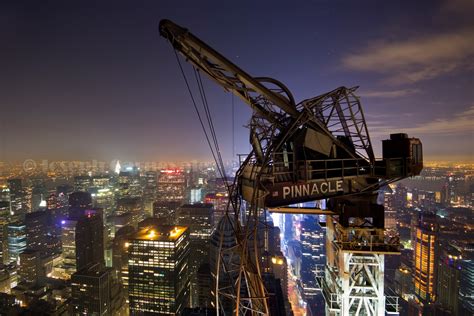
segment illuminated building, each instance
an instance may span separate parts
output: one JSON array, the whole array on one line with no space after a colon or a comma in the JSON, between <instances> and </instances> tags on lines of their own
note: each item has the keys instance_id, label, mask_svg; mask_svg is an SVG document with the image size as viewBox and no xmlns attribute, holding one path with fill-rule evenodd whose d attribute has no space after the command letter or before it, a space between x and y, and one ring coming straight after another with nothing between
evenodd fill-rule
<instances>
[{"instance_id":1,"label":"illuminated building","mask_svg":"<svg viewBox=\"0 0 474 316\"><path fill-rule=\"evenodd\" d=\"M109 188L98 188L100 189L95 189L93 193L91 194L94 208L99 208L103 210L105 215L108 216L112 215L114 208L115 201L114 192Z\"/></svg>"},{"instance_id":2,"label":"illuminated building","mask_svg":"<svg viewBox=\"0 0 474 316\"><path fill-rule=\"evenodd\" d=\"M9 193L10 206L10 210L11 214L16 214L21 213L24 211L26 211L26 207L24 199L24 192L21 179L8 179L7 182Z\"/></svg>"},{"instance_id":3,"label":"illuminated building","mask_svg":"<svg viewBox=\"0 0 474 316\"><path fill-rule=\"evenodd\" d=\"M275 278L280 280L281 288L284 294L285 299L287 297L288 289L288 266L286 257L280 252L275 254L275 255L271 257L272 272Z\"/></svg>"},{"instance_id":4,"label":"illuminated building","mask_svg":"<svg viewBox=\"0 0 474 316\"><path fill-rule=\"evenodd\" d=\"M92 178L88 176L77 176L75 177L74 178L74 191L77 192L88 192L89 188L92 187Z\"/></svg>"},{"instance_id":5,"label":"illuminated building","mask_svg":"<svg viewBox=\"0 0 474 316\"><path fill-rule=\"evenodd\" d=\"M210 193L205 195L204 199L204 203L214 204L214 215L215 221L217 224L224 215L226 211L229 199L228 194L227 192L219 192L215 193Z\"/></svg>"},{"instance_id":6,"label":"illuminated building","mask_svg":"<svg viewBox=\"0 0 474 316\"><path fill-rule=\"evenodd\" d=\"M128 275L129 246L132 238L135 233L135 229L131 226L126 226L121 228L116 232L115 237L113 241L112 248L113 257L112 258L112 265L118 273L118 275L124 287L128 289L129 280Z\"/></svg>"},{"instance_id":7,"label":"illuminated building","mask_svg":"<svg viewBox=\"0 0 474 316\"><path fill-rule=\"evenodd\" d=\"M8 202L4 201L0 201L0 265L8 263L9 259L8 250L8 233L7 231L8 217L10 213L10 205Z\"/></svg>"},{"instance_id":8,"label":"illuminated building","mask_svg":"<svg viewBox=\"0 0 474 316\"><path fill-rule=\"evenodd\" d=\"M458 314L459 292L459 286L461 271L461 262L462 256L461 251L446 243L440 250L440 253L437 270L437 278L436 303L441 307L443 311L454 315Z\"/></svg>"},{"instance_id":9,"label":"illuminated building","mask_svg":"<svg viewBox=\"0 0 474 316\"><path fill-rule=\"evenodd\" d=\"M156 225L139 230L134 236L129 245L129 298L130 314L134 315L141 314L172 315L180 315L185 307L189 305L189 275L188 270L189 250L189 231L187 227L177 226L160 226Z\"/></svg>"},{"instance_id":10,"label":"illuminated building","mask_svg":"<svg viewBox=\"0 0 474 316\"><path fill-rule=\"evenodd\" d=\"M19 258L19 254L26 249L26 225L22 222L9 223L7 227L8 233L8 250L10 262L18 262Z\"/></svg>"},{"instance_id":11,"label":"illuminated building","mask_svg":"<svg viewBox=\"0 0 474 316\"><path fill-rule=\"evenodd\" d=\"M181 204L181 202L175 201L157 201L153 203L153 217L160 219L164 225L171 225L175 224L175 217L176 211Z\"/></svg>"},{"instance_id":12,"label":"illuminated building","mask_svg":"<svg viewBox=\"0 0 474 316\"><path fill-rule=\"evenodd\" d=\"M436 262L438 249L438 225L436 221L436 215L428 213L420 213L419 216L418 225L412 228L415 230L414 251L414 261L413 278L416 298L423 306L431 302L434 302L436 297L436 270L437 266Z\"/></svg>"},{"instance_id":13,"label":"illuminated building","mask_svg":"<svg viewBox=\"0 0 474 316\"><path fill-rule=\"evenodd\" d=\"M136 227L138 223L144 219L145 217L143 210L142 202L140 198L136 197L130 197L126 198L122 198L117 201L117 206L115 214L120 215L128 213L131 215L131 222L134 227Z\"/></svg>"},{"instance_id":14,"label":"illuminated building","mask_svg":"<svg viewBox=\"0 0 474 316\"><path fill-rule=\"evenodd\" d=\"M232 288L235 279L238 273L237 267L240 265L240 257L237 252L232 250L237 248L237 241L234 232L234 228L236 224L233 216L225 216L221 218L211 236L210 255L210 269L212 278L211 295L211 304L213 308L217 308L215 303L217 298L216 287L220 291L225 289ZM225 296L219 296L219 309L225 311L225 314L233 312L235 301L229 297ZM223 271L222 266L226 266L229 271ZM219 264L217 260L222 260L223 264Z\"/></svg>"},{"instance_id":15,"label":"illuminated building","mask_svg":"<svg viewBox=\"0 0 474 316\"><path fill-rule=\"evenodd\" d=\"M119 173L118 180L118 198L124 198L129 197L133 198L135 197L142 198L142 187L138 170L136 167L128 171L124 171Z\"/></svg>"},{"instance_id":16,"label":"illuminated building","mask_svg":"<svg viewBox=\"0 0 474 316\"><path fill-rule=\"evenodd\" d=\"M44 253L47 251L48 237L48 215L46 211L39 211L35 212L25 214L26 237L27 247L30 249L36 250Z\"/></svg>"},{"instance_id":17,"label":"illuminated building","mask_svg":"<svg viewBox=\"0 0 474 316\"><path fill-rule=\"evenodd\" d=\"M213 214L214 210L212 204L187 204L178 208L176 212L176 224L189 227L190 241L190 250L189 273L191 280L191 307L197 307L199 303L198 300L198 285L199 281L197 276L200 265L209 264L209 256L210 238L214 222ZM210 274L205 278L210 280ZM200 277L204 277L202 273Z\"/></svg>"},{"instance_id":18,"label":"illuminated building","mask_svg":"<svg viewBox=\"0 0 474 316\"><path fill-rule=\"evenodd\" d=\"M471 314L472 316L474 313L474 245L472 242L463 248L462 255L462 259L460 259L460 264L461 270L459 291L460 309L460 313L463 313L467 315Z\"/></svg>"},{"instance_id":19,"label":"illuminated building","mask_svg":"<svg viewBox=\"0 0 474 316\"><path fill-rule=\"evenodd\" d=\"M62 253L62 264L56 268L57 274L62 278L68 279L75 272L83 268L92 263L104 264L104 246L103 229L102 214L89 210L84 212L83 216L72 219L68 219L61 222L62 226L62 236L61 236L63 252Z\"/></svg>"},{"instance_id":20,"label":"illuminated building","mask_svg":"<svg viewBox=\"0 0 474 316\"><path fill-rule=\"evenodd\" d=\"M92 187L99 189L104 189L109 188L110 184L110 179L108 176L104 176L104 175L102 176L96 176L92 177Z\"/></svg>"},{"instance_id":21,"label":"illuminated building","mask_svg":"<svg viewBox=\"0 0 474 316\"><path fill-rule=\"evenodd\" d=\"M152 214L153 207L153 203L156 199L157 191L157 173L154 171L147 171L144 175L143 203L145 211L148 215Z\"/></svg>"},{"instance_id":22,"label":"illuminated building","mask_svg":"<svg viewBox=\"0 0 474 316\"><path fill-rule=\"evenodd\" d=\"M182 203L184 202L185 198L186 181L184 171L181 169L161 169L158 177L157 194L157 201L174 201Z\"/></svg>"},{"instance_id":23,"label":"illuminated building","mask_svg":"<svg viewBox=\"0 0 474 316\"><path fill-rule=\"evenodd\" d=\"M301 233L300 237L301 243L301 279L304 291L305 297L313 297L320 293L317 286L315 270L318 265L323 265L326 263L325 252L325 232L317 222L317 216L305 216L304 220L301 223Z\"/></svg>"},{"instance_id":24,"label":"illuminated building","mask_svg":"<svg viewBox=\"0 0 474 316\"><path fill-rule=\"evenodd\" d=\"M203 188L194 188L190 190L190 203L192 204L197 203L201 203L203 200Z\"/></svg>"},{"instance_id":25,"label":"illuminated building","mask_svg":"<svg viewBox=\"0 0 474 316\"><path fill-rule=\"evenodd\" d=\"M19 262L20 264L18 274L19 280L29 285L36 284L39 276L43 276L42 270L41 263L40 253L38 251L30 249L25 249L19 256Z\"/></svg>"}]
</instances>

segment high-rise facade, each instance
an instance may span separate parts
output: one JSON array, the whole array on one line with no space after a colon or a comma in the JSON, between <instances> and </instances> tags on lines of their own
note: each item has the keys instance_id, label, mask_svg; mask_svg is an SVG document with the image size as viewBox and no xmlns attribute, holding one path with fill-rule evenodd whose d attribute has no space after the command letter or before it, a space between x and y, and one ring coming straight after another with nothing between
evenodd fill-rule
<instances>
[{"instance_id":1,"label":"high-rise facade","mask_svg":"<svg viewBox=\"0 0 474 316\"><path fill-rule=\"evenodd\" d=\"M461 251L446 243L440 250L440 254L437 261L437 277L436 304L445 312L454 315L458 314L459 292L460 288L459 287L461 271L461 260L462 256Z\"/></svg>"},{"instance_id":2,"label":"high-rise facade","mask_svg":"<svg viewBox=\"0 0 474 316\"><path fill-rule=\"evenodd\" d=\"M26 225L22 222L14 222L7 225L8 237L8 250L10 262L18 262L20 253L26 249L27 242L26 241Z\"/></svg>"},{"instance_id":3,"label":"high-rise facade","mask_svg":"<svg viewBox=\"0 0 474 316\"><path fill-rule=\"evenodd\" d=\"M92 264L78 271L72 275L71 280L72 296L71 294L72 315L108 315L112 316L110 294L111 290L110 287L111 271L98 264Z\"/></svg>"},{"instance_id":4,"label":"high-rise facade","mask_svg":"<svg viewBox=\"0 0 474 316\"><path fill-rule=\"evenodd\" d=\"M189 280L188 265L190 248L189 241L189 231L187 227L179 226L166 226L152 225L138 231L130 242L129 249L129 298L130 314L135 315L153 314L158 315L180 315L185 307L189 305Z\"/></svg>"},{"instance_id":5,"label":"high-rise facade","mask_svg":"<svg viewBox=\"0 0 474 316\"><path fill-rule=\"evenodd\" d=\"M191 307L195 307L199 306L199 287L198 270L202 265L209 264L210 239L214 223L214 219L213 214L214 210L212 204L187 204L178 208L176 212L176 224L189 227L190 237L190 250L189 273L191 277ZM200 273L199 277L203 278L210 279L210 273L207 277Z\"/></svg>"},{"instance_id":6,"label":"high-rise facade","mask_svg":"<svg viewBox=\"0 0 474 316\"><path fill-rule=\"evenodd\" d=\"M317 285L315 273L318 265L322 266L326 263L325 252L325 232L317 221L318 217L316 216L306 216L304 220L301 223L301 234L300 238L301 242L301 251L302 255L301 262L301 279L305 296L309 298L318 295L320 292Z\"/></svg>"},{"instance_id":7,"label":"high-rise facade","mask_svg":"<svg viewBox=\"0 0 474 316\"><path fill-rule=\"evenodd\" d=\"M93 263L104 264L104 249L103 226L102 217L101 213L97 213L87 210L83 216L73 219L62 220L62 231L61 235L62 247L62 262L56 269L56 273L59 277L68 279L75 272Z\"/></svg>"},{"instance_id":8,"label":"high-rise facade","mask_svg":"<svg viewBox=\"0 0 474 316\"><path fill-rule=\"evenodd\" d=\"M175 201L183 203L185 199L186 180L184 170L180 169L162 169L159 174L158 178L157 191L157 201Z\"/></svg>"},{"instance_id":9,"label":"high-rise facade","mask_svg":"<svg viewBox=\"0 0 474 316\"><path fill-rule=\"evenodd\" d=\"M474 244L472 242L463 247L462 258L460 258L460 262L461 270L459 291L460 309L461 313L469 314L474 315Z\"/></svg>"},{"instance_id":10,"label":"high-rise facade","mask_svg":"<svg viewBox=\"0 0 474 316\"><path fill-rule=\"evenodd\" d=\"M436 297L436 275L437 265L436 261L438 249L438 231L439 227L436 221L436 215L429 213L420 213L417 226L412 228L415 230L414 239L414 262L413 277L416 299L422 305L426 305L431 302L434 302Z\"/></svg>"}]
</instances>

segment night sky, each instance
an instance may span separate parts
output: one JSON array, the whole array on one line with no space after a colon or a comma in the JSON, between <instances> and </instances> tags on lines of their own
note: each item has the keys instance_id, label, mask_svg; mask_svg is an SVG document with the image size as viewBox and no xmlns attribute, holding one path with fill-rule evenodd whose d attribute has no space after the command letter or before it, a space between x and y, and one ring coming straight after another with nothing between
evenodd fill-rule
<instances>
[{"instance_id":1,"label":"night sky","mask_svg":"<svg viewBox=\"0 0 474 316\"><path fill-rule=\"evenodd\" d=\"M158 22L165 17L185 27L253 76L273 76L288 86L298 102L341 86L358 86L376 153L380 155L380 141L393 132L402 131L423 139L425 159L474 160L474 1L239 1L160 1L1 1L0 6L0 161L20 161L24 159L112 159L150 161L161 160L207 160L211 157L170 44L158 35ZM206 78L205 86L224 158L230 160L232 152L232 96ZM249 152L247 123L251 114L248 106L235 98L235 153ZM183 63L190 75L191 65Z\"/></svg>"}]
</instances>

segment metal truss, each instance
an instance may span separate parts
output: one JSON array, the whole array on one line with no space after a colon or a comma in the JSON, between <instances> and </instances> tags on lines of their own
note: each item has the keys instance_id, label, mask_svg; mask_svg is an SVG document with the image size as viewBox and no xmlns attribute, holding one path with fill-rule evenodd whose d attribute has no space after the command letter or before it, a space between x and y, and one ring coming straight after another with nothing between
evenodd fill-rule
<instances>
[{"instance_id":1,"label":"metal truss","mask_svg":"<svg viewBox=\"0 0 474 316\"><path fill-rule=\"evenodd\" d=\"M354 146L357 153L361 156L373 163L375 158L364 116L362 108L359 99L354 93L358 87L347 88L345 87L340 87L330 92L310 99L302 101L298 104L297 108L301 109L305 109L321 121L330 133L335 136L345 136Z\"/></svg>"},{"instance_id":2,"label":"metal truss","mask_svg":"<svg viewBox=\"0 0 474 316\"><path fill-rule=\"evenodd\" d=\"M384 254L397 254L396 248L386 246L383 235L383 229L375 229L368 227L342 227L332 216L328 216L327 225L327 261L324 272L320 270L318 280L326 301L326 315L385 315L388 311L392 314L398 314L398 308L390 305L390 309L386 310L386 297L384 293Z\"/></svg>"}]
</instances>

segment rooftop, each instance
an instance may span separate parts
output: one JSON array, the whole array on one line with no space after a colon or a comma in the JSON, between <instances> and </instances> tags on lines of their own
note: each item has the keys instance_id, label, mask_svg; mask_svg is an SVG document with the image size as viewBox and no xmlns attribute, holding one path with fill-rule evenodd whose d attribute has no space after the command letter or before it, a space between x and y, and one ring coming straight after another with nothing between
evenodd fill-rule
<instances>
[{"instance_id":1,"label":"rooftop","mask_svg":"<svg viewBox=\"0 0 474 316\"><path fill-rule=\"evenodd\" d=\"M165 241L175 241L185 233L188 229L188 227L182 226L157 225L156 225L151 225L141 229L135 234L134 239L139 240L144 240Z\"/></svg>"}]
</instances>

